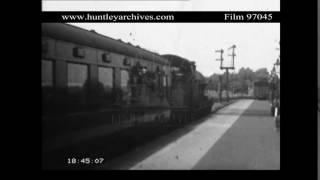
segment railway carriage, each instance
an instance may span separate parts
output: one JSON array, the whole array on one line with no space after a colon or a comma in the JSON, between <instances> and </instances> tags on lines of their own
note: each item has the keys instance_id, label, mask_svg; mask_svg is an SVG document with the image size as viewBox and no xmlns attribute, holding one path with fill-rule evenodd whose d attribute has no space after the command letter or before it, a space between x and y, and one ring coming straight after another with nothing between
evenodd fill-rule
<instances>
[{"instance_id":1,"label":"railway carriage","mask_svg":"<svg viewBox=\"0 0 320 180\"><path fill-rule=\"evenodd\" d=\"M85 30L71 25L59 23L42 23L42 31L41 77L42 99L42 121L43 161L46 167L59 167L63 166L61 158L71 154L82 156L84 151L93 154L98 154L107 152L108 158L125 151L135 145L151 139L182 125L181 121L187 122L210 112L213 103L204 96L205 78L196 69L195 63L183 58L173 55L160 55L137 46L99 34L94 31ZM108 149L99 148L87 150L83 150L84 146L79 147L76 143L88 143L88 138L98 137L103 135L103 144L113 144L114 148ZM73 135L79 133L88 134L89 130L91 135L87 137ZM170 126L159 125L160 122Z\"/></svg>"},{"instance_id":2,"label":"railway carriage","mask_svg":"<svg viewBox=\"0 0 320 180\"><path fill-rule=\"evenodd\" d=\"M212 104L204 95L205 79L196 69L195 63L183 58L173 55L160 55L137 46L99 34L94 31L85 30L71 25L59 23L42 23L41 85L42 91L42 128L45 151L50 152L50 148L55 147L56 138L75 133L97 128L101 129L107 127L100 132L106 136L110 134L120 142L127 142L131 137L133 145L137 139L141 141L165 132L167 128L157 123L174 124L173 127L181 127L181 121L188 121L210 112ZM55 161L55 157L47 162ZM150 124L155 126L146 126Z\"/></svg>"},{"instance_id":3,"label":"railway carriage","mask_svg":"<svg viewBox=\"0 0 320 180\"><path fill-rule=\"evenodd\" d=\"M254 96L256 99L260 99L265 100L269 98L269 87L270 89L268 81L264 80L258 80L260 81L255 81L254 84Z\"/></svg>"},{"instance_id":4,"label":"railway carriage","mask_svg":"<svg viewBox=\"0 0 320 180\"><path fill-rule=\"evenodd\" d=\"M43 101L43 112L46 114L59 114L64 113L89 111L112 107L136 106L147 107L153 106L164 107L168 106L168 102L167 95L171 85L170 80L171 75L169 62L157 54L133 45L98 34L96 32L84 30L70 25L59 23L42 23L42 79Z\"/></svg>"}]
</instances>

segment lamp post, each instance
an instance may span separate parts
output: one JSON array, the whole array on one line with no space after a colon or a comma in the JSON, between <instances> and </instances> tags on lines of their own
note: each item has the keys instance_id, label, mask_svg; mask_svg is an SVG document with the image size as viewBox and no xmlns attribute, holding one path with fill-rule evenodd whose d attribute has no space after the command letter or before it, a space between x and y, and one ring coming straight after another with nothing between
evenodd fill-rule
<instances>
[{"instance_id":1,"label":"lamp post","mask_svg":"<svg viewBox=\"0 0 320 180\"><path fill-rule=\"evenodd\" d=\"M275 62L271 71L271 81L272 85L271 94L272 92L271 97L272 108L271 111L272 115L276 116L277 113L275 113L276 109L279 108L280 103L279 105L278 103L280 99L280 65L280 59L278 58L276 62L276 64ZM279 77L278 75L279 73Z\"/></svg>"},{"instance_id":2,"label":"lamp post","mask_svg":"<svg viewBox=\"0 0 320 180\"><path fill-rule=\"evenodd\" d=\"M279 92L279 99L280 97L280 60L279 57L274 65L275 66L276 80L276 86L279 88L278 92L279 90L278 94Z\"/></svg>"},{"instance_id":3,"label":"lamp post","mask_svg":"<svg viewBox=\"0 0 320 180\"><path fill-rule=\"evenodd\" d=\"M280 98L280 53L279 56L276 61L273 65L273 67L271 71L271 107L271 113L273 116L277 116L278 113L276 113L280 105L278 102L279 102ZM280 47L278 48L275 49L280 51ZM280 41L279 44L280 46ZM279 73L279 77L278 75Z\"/></svg>"}]
</instances>

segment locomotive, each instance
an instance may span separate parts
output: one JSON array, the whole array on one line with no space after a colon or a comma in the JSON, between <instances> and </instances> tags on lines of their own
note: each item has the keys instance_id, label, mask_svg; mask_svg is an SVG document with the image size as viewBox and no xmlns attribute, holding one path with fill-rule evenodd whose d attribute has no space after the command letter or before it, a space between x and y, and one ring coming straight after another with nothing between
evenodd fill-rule
<instances>
[{"instance_id":1,"label":"locomotive","mask_svg":"<svg viewBox=\"0 0 320 180\"><path fill-rule=\"evenodd\" d=\"M209 113L213 103L204 94L206 83L204 76L196 70L195 63L184 58L174 55L161 55L131 44L102 35L94 31L85 30L76 26L60 23L42 23L42 55L41 64L42 116L43 140L49 142L56 137L67 133L102 126L107 124L111 127L115 126L115 121L137 122L139 118L143 116L148 117L148 121L156 122L160 119L164 119L168 122L178 117L190 120ZM144 116L151 112L164 111L168 109L172 112L153 116Z\"/></svg>"},{"instance_id":2,"label":"locomotive","mask_svg":"<svg viewBox=\"0 0 320 180\"><path fill-rule=\"evenodd\" d=\"M169 60L171 65L172 86L171 89L170 103L172 107L181 107L190 108L191 111L195 112L191 114L199 117L200 116L209 113L211 109L213 102L205 95L205 91L207 84L205 78L201 73L196 70L195 62L187 60L187 59L180 57L176 55L172 55L168 54L169 55L163 55L163 57Z\"/></svg>"}]
</instances>

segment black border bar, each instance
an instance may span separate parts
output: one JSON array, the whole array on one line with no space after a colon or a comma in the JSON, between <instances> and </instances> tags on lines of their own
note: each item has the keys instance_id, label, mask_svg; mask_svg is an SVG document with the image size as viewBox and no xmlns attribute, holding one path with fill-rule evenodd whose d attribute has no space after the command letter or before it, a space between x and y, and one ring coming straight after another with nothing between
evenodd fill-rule
<instances>
[{"instance_id":1,"label":"black border bar","mask_svg":"<svg viewBox=\"0 0 320 180\"><path fill-rule=\"evenodd\" d=\"M102 22L114 23L129 22L133 23L137 22L156 23L188 22L209 23L213 22L230 23L248 23L255 22L261 23L276 22L280 22L280 11L217 11L213 12L209 11L145 11L64 11L60 12L56 11L41 12L41 18L42 22L61 22L65 23L70 22Z\"/></svg>"}]
</instances>

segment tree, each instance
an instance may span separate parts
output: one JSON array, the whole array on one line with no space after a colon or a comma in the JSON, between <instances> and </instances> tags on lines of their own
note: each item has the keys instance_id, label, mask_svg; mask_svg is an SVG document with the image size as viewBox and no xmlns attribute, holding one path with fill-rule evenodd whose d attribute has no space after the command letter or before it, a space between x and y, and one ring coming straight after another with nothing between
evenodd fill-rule
<instances>
[{"instance_id":1,"label":"tree","mask_svg":"<svg viewBox=\"0 0 320 180\"><path fill-rule=\"evenodd\" d=\"M229 87L231 87L238 93L248 93L248 88L253 81L259 80L263 80L268 79L269 75L267 68L261 68L254 72L253 70L247 67L247 68L241 67L237 73L230 73L229 76ZM212 74L208 79L208 84L207 88L210 89L214 90L218 90L219 78L221 75L217 74ZM222 74L222 89L226 89L226 73L225 73L223 74Z\"/></svg>"},{"instance_id":2,"label":"tree","mask_svg":"<svg viewBox=\"0 0 320 180\"><path fill-rule=\"evenodd\" d=\"M269 76L269 72L268 72L267 68L261 68L256 71L255 72L255 80L259 80L257 81L262 80L268 80Z\"/></svg>"}]
</instances>

